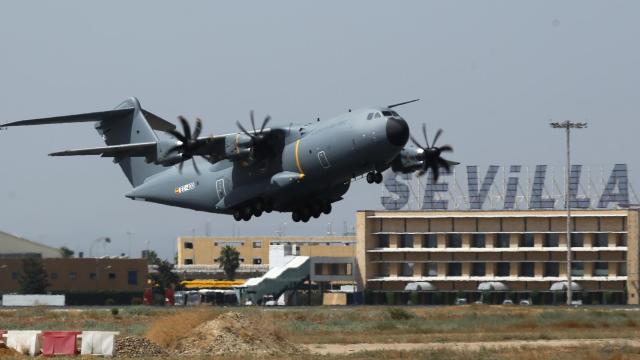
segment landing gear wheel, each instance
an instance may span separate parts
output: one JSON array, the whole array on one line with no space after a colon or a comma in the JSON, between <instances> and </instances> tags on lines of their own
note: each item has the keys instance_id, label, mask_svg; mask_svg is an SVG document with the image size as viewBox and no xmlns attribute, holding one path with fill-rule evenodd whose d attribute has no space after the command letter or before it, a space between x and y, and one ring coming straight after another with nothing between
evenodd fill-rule
<instances>
[{"instance_id":1,"label":"landing gear wheel","mask_svg":"<svg viewBox=\"0 0 640 360\"><path fill-rule=\"evenodd\" d=\"M250 220L252 216L252 210L250 207L246 207L243 209L242 218L245 222L246 221Z\"/></svg>"},{"instance_id":2,"label":"landing gear wheel","mask_svg":"<svg viewBox=\"0 0 640 360\"><path fill-rule=\"evenodd\" d=\"M253 215L256 217L260 217L262 215L263 211L261 210L257 211L255 211Z\"/></svg>"},{"instance_id":3,"label":"landing gear wheel","mask_svg":"<svg viewBox=\"0 0 640 360\"><path fill-rule=\"evenodd\" d=\"M292 220L295 222L299 222L301 220L300 213L296 212L298 211L293 211L295 212L292 212Z\"/></svg>"},{"instance_id":4,"label":"landing gear wheel","mask_svg":"<svg viewBox=\"0 0 640 360\"><path fill-rule=\"evenodd\" d=\"M308 214L307 215L303 215L301 219L301 221L305 223L309 221L310 217Z\"/></svg>"},{"instance_id":5,"label":"landing gear wheel","mask_svg":"<svg viewBox=\"0 0 640 360\"><path fill-rule=\"evenodd\" d=\"M332 205L329 203L327 203L322 211L323 213L328 215L329 214L331 213L332 209Z\"/></svg>"},{"instance_id":6,"label":"landing gear wheel","mask_svg":"<svg viewBox=\"0 0 640 360\"><path fill-rule=\"evenodd\" d=\"M266 199L264 203L264 211L267 213L271 213L273 209L273 204L271 200L270 199Z\"/></svg>"},{"instance_id":7,"label":"landing gear wheel","mask_svg":"<svg viewBox=\"0 0 640 360\"><path fill-rule=\"evenodd\" d=\"M366 176L366 181L370 184L372 184L375 180L375 174L372 172L368 172Z\"/></svg>"},{"instance_id":8,"label":"landing gear wheel","mask_svg":"<svg viewBox=\"0 0 640 360\"><path fill-rule=\"evenodd\" d=\"M380 172L376 172L374 175L374 180L376 184L380 184L383 180L383 177L381 173Z\"/></svg>"},{"instance_id":9,"label":"landing gear wheel","mask_svg":"<svg viewBox=\"0 0 640 360\"><path fill-rule=\"evenodd\" d=\"M233 211L233 216L236 221L241 221L243 218L243 216L241 212L239 212L241 211L236 209L236 210Z\"/></svg>"},{"instance_id":10,"label":"landing gear wheel","mask_svg":"<svg viewBox=\"0 0 640 360\"><path fill-rule=\"evenodd\" d=\"M322 203L314 203L312 207L311 208L311 214L314 218L318 218L321 215L322 211Z\"/></svg>"},{"instance_id":11,"label":"landing gear wheel","mask_svg":"<svg viewBox=\"0 0 640 360\"><path fill-rule=\"evenodd\" d=\"M260 216L256 214L260 213L261 214L264 210L264 202L260 199L256 201L253 207L254 213L256 216Z\"/></svg>"}]
</instances>

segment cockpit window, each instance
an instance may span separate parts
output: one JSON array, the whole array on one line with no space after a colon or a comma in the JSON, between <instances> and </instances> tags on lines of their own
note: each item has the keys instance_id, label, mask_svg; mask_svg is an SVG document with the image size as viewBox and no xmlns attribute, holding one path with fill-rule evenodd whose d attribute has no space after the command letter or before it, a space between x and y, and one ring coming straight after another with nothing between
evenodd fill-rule
<instances>
[{"instance_id":1,"label":"cockpit window","mask_svg":"<svg viewBox=\"0 0 640 360\"><path fill-rule=\"evenodd\" d=\"M381 115L378 111L375 115L375 118L380 118L381 116Z\"/></svg>"},{"instance_id":2,"label":"cockpit window","mask_svg":"<svg viewBox=\"0 0 640 360\"><path fill-rule=\"evenodd\" d=\"M369 113L367 117L367 120L371 120L374 114L375 113Z\"/></svg>"},{"instance_id":3,"label":"cockpit window","mask_svg":"<svg viewBox=\"0 0 640 360\"><path fill-rule=\"evenodd\" d=\"M400 116L394 111L382 111L382 115L385 116Z\"/></svg>"}]
</instances>

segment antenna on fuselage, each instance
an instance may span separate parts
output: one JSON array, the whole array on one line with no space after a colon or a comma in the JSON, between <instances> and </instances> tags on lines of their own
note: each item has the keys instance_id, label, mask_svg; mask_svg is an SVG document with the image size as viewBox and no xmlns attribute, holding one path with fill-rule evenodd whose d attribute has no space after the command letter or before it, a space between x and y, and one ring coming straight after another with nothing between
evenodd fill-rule
<instances>
[{"instance_id":1,"label":"antenna on fuselage","mask_svg":"<svg viewBox=\"0 0 640 360\"><path fill-rule=\"evenodd\" d=\"M413 100L407 101L390 105L389 105L386 107L391 108L407 104L419 101L421 99L415 99Z\"/></svg>"}]
</instances>

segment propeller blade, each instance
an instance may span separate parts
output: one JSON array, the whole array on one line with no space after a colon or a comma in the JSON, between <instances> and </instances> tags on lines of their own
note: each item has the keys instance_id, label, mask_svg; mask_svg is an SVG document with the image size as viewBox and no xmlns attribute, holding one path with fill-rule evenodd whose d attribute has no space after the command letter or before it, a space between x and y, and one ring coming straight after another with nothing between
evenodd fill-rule
<instances>
[{"instance_id":1,"label":"propeller blade","mask_svg":"<svg viewBox=\"0 0 640 360\"><path fill-rule=\"evenodd\" d=\"M195 172L199 175L201 174L196 163L195 158L191 157L193 158L191 158Z\"/></svg>"},{"instance_id":2,"label":"propeller blade","mask_svg":"<svg viewBox=\"0 0 640 360\"><path fill-rule=\"evenodd\" d=\"M173 129L171 129L166 131L180 141L184 143L188 140L182 135L182 134L177 131Z\"/></svg>"},{"instance_id":3,"label":"propeller blade","mask_svg":"<svg viewBox=\"0 0 640 360\"><path fill-rule=\"evenodd\" d=\"M253 139L255 137L247 131L238 120L236 123L236 124L240 130L248 136Z\"/></svg>"},{"instance_id":4,"label":"propeller blade","mask_svg":"<svg viewBox=\"0 0 640 360\"><path fill-rule=\"evenodd\" d=\"M438 165L443 168L445 169L446 173L450 173L450 166L448 162L444 159L443 158L439 158L438 161Z\"/></svg>"},{"instance_id":5,"label":"propeller blade","mask_svg":"<svg viewBox=\"0 0 640 360\"><path fill-rule=\"evenodd\" d=\"M179 116L179 119L182 124L184 132L184 137L189 140L192 138L191 135L191 131L190 126L188 122L183 116Z\"/></svg>"},{"instance_id":6,"label":"propeller blade","mask_svg":"<svg viewBox=\"0 0 640 360\"><path fill-rule=\"evenodd\" d=\"M268 115L267 115L264 120L260 129L260 133L262 133L264 129L271 119L272 118Z\"/></svg>"},{"instance_id":7,"label":"propeller blade","mask_svg":"<svg viewBox=\"0 0 640 360\"><path fill-rule=\"evenodd\" d=\"M437 164L433 164L431 167L432 172L433 182L434 184L437 183L439 176L439 168Z\"/></svg>"},{"instance_id":8,"label":"propeller blade","mask_svg":"<svg viewBox=\"0 0 640 360\"><path fill-rule=\"evenodd\" d=\"M422 130L423 134L426 144L426 148L430 148L431 146L429 144L428 138L427 136L426 125L424 122L422 125Z\"/></svg>"},{"instance_id":9,"label":"propeller blade","mask_svg":"<svg viewBox=\"0 0 640 360\"><path fill-rule=\"evenodd\" d=\"M435 147L436 142L440 136L443 132L443 130L442 129L438 129L438 130L434 138L432 145L433 146Z\"/></svg>"},{"instance_id":10,"label":"propeller blade","mask_svg":"<svg viewBox=\"0 0 640 360\"><path fill-rule=\"evenodd\" d=\"M200 118L196 118L196 126L193 134L193 138L194 140L198 138L202 130L202 121Z\"/></svg>"},{"instance_id":11,"label":"propeller blade","mask_svg":"<svg viewBox=\"0 0 640 360\"><path fill-rule=\"evenodd\" d=\"M415 145L419 148L424 150L424 147L417 142L413 137L414 136L410 136L410 139L414 144Z\"/></svg>"},{"instance_id":12,"label":"propeller blade","mask_svg":"<svg viewBox=\"0 0 640 360\"><path fill-rule=\"evenodd\" d=\"M184 162L184 160L180 162L179 165L178 170L180 174L182 174L182 170Z\"/></svg>"},{"instance_id":13,"label":"propeller blade","mask_svg":"<svg viewBox=\"0 0 640 360\"><path fill-rule=\"evenodd\" d=\"M443 145L443 146L439 148L441 152L452 152L453 150L453 148L449 145Z\"/></svg>"},{"instance_id":14,"label":"propeller blade","mask_svg":"<svg viewBox=\"0 0 640 360\"><path fill-rule=\"evenodd\" d=\"M253 132L255 135L256 133L256 131L254 117L254 113L252 109L250 112L250 118L252 126Z\"/></svg>"}]
</instances>

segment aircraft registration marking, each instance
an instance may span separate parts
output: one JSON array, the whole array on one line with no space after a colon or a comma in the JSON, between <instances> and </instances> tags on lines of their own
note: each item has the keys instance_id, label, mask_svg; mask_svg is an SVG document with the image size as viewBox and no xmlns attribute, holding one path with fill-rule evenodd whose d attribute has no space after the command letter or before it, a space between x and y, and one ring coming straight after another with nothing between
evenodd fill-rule
<instances>
[{"instance_id":1,"label":"aircraft registration marking","mask_svg":"<svg viewBox=\"0 0 640 360\"><path fill-rule=\"evenodd\" d=\"M186 184L175 188L175 193L178 194L185 193L183 192L189 191L195 188L195 182L191 182L191 183Z\"/></svg>"}]
</instances>

